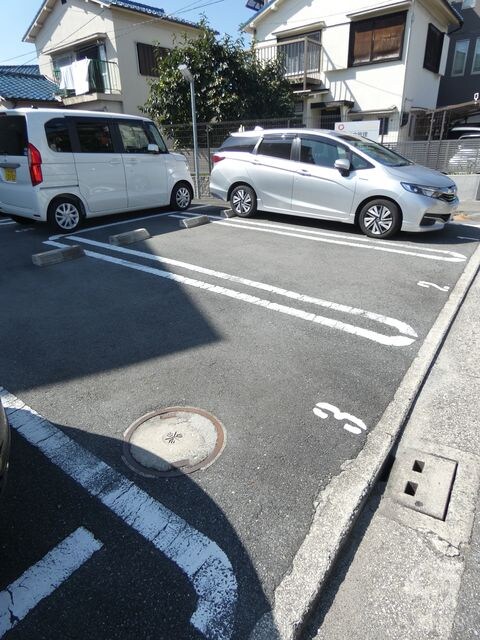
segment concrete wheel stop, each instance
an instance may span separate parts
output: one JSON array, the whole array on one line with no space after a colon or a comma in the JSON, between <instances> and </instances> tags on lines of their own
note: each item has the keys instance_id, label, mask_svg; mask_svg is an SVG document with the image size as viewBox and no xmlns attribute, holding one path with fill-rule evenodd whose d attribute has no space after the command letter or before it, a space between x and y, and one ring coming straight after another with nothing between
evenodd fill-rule
<instances>
[{"instance_id":1,"label":"concrete wheel stop","mask_svg":"<svg viewBox=\"0 0 480 640\"><path fill-rule=\"evenodd\" d=\"M206 224L210 223L210 218L204 214L199 216L193 217L180 220L180 226L187 229L192 228Z\"/></svg>"},{"instance_id":2,"label":"concrete wheel stop","mask_svg":"<svg viewBox=\"0 0 480 640\"><path fill-rule=\"evenodd\" d=\"M35 254L32 255L32 261L34 265L42 267L60 263L62 262L79 258L85 255L83 248L78 245L73 245L68 247L51 250Z\"/></svg>"},{"instance_id":3,"label":"concrete wheel stop","mask_svg":"<svg viewBox=\"0 0 480 640\"><path fill-rule=\"evenodd\" d=\"M140 228L135 230L119 234L111 235L109 238L109 243L116 246L122 246L131 244L152 238L150 234L145 228Z\"/></svg>"}]
</instances>

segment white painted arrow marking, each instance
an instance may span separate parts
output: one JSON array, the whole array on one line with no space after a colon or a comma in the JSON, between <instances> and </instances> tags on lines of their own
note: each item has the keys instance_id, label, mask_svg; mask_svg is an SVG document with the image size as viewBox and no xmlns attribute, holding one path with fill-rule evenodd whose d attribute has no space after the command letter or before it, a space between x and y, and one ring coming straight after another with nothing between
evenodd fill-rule
<instances>
[{"instance_id":1,"label":"white painted arrow marking","mask_svg":"<svg viewBox=\"0 0 480 640\"><path fill-rule=\"evenodd\" d=\"M138 487L132 482L75 442L47 420L0 386L0 396L6 409L9 421L13 428L79 484L91 495L96 498L152 544L187 575L198 597L197 607L190 620L192 625L209 640L229 640L233 634L234 615L237 598L237 583L230 561L224 552L212 541Z\"/></svg>"},{"instance_id":2,"label":"white painted arrow marking","mask_svg":"<svg viewBox=\"0 0 480 640\"><path fill-rule=\"evenodd\" d=\"M450 288L450 287L446 285L445 286L441 286L434 283L423 281L418 281L417 285L424 288L435 288L443 292L448 292Z\"/></svg>"},{"instance_id":3,"label":"white painted arrow marking","mask_svg":"<svg viewBox=\"0 0 480 640\"><path fill-rule=\"evenodd\" d=\"M323 419L327 419L330 414L325 412L331 412L336 420L341 421L348 421L343 426L344 429L357 435L367 430L367 428L364 422L358 418L350 414L342 412L335 406L324 402L317 403L313 411L315 415Z\"/></svg>"},{"instance_id":4,"label":"white painted arrow marking","mask_svg":"<svg viewBox=\"0 0 480 640\"><path fill-rule=\"evenodd\" d=\"M9 631L20 621L42 600L50 595L98 550L103 546L86 528L80 527L53 549L46 554L42 559L23 573L21 577L7 587L4 591L0 592L0 638Z\"/></svg>"}]
</instances>

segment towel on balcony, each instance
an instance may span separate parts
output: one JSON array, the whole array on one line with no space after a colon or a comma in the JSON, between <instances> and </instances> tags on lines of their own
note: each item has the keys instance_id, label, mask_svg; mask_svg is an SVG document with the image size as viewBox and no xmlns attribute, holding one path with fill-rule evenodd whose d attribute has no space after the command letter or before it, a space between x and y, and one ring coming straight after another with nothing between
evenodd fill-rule
<instances>
[{"instance_id":1,"label":"towel on balcony","mask_svg":"<svg viewBox=\"0 0 480 640\"><path fill-rule=\"evenodd\" d=\"M76 60L78 61L73 62L71 66L72 70L73 81L75 93L77 95L81 95L89 92L89 76L88 71L91 60L89 59Z\"/></svg>"},{"instance_id":2,"label":"towel on balcony","mask_svg":"<svg viewBox=\"0 0 480 640\"><path fill-rule=\"evenodd\" d=\"M59 88L63 90L74 90L74 82L73 78L71 64L66 66L60 67L60 81Z\"/></svg>"}]
</instances>

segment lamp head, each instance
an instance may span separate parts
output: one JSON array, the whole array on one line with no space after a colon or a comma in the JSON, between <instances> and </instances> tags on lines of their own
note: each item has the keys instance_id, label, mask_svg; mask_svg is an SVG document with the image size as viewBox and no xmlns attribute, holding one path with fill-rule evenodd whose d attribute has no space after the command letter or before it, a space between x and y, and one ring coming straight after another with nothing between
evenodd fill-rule
<instances>
[{"instance_id":1,"label":"lamp head","mask_svg":"<svg viewBox=\"0 0 480 640\"><path fill-rule=\"evenodd\" d=\"M184 79L188 82L193 82L193 76L188 68L186 64L180 64L179 66L178 64L178 69L181 73Z\"/></svg>"}]
</instances>

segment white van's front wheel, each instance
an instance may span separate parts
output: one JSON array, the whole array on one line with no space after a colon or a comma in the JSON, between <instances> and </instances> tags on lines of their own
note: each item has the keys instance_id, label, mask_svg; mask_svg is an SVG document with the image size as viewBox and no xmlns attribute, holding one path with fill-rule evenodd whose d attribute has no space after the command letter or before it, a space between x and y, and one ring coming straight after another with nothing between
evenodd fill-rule
<instances>
[{"instance_id":1,"label":"white van's front wheel","mask_svg":"<svg viewBox=\"0 0 480 640\"><path fill-rule=\"evenodd\" d=\"M186 183L180 183L174 186L171 196L171 200L170 204L172 208L179 210L186 210L190 206L192 198L192 192L190 186Z\"/></svg>"},{"instance_id":2,"label":"white van's front wheel","mask_svg":"<svg viewBox=\"0 0 480 640\"><path fill-rule=\"evenodd\" d=\"M66 233L76 231L81 225L83 217L82 209L78 201L73 198L65 197L61 197L56 199L50 204L48 214L48 221L54 228L56 230L62 233Z\"/></svg>"}]
</instances>

